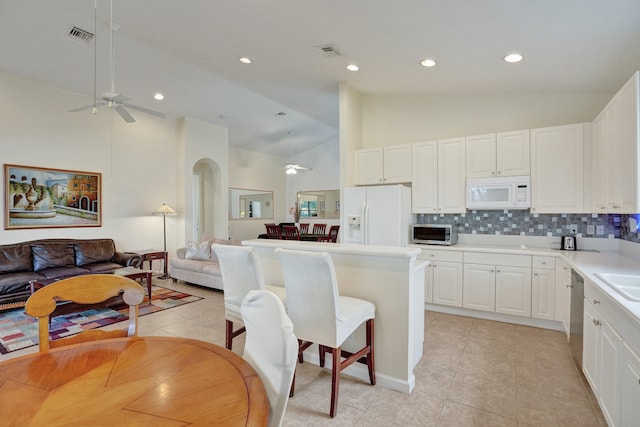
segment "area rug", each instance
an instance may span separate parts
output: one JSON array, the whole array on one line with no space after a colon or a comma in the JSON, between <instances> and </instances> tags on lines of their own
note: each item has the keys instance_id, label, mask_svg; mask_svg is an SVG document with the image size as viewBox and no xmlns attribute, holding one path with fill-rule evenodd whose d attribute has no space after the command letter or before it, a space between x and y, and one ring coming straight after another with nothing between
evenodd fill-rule
<instances>
[{"instance_id":1,"label":"area rug","mask_svg":"<svg viewBox=\"0 0 640 427\"><path fill-rule=\"evenodd\" d=\"M76 334L85 330L93 329L128 320L128 306L115 309L107 308L91 309L80 312L72 313L55 317L51 320L50 333L51 340ZM4 354L38 344L38 326L37 319L33 318L25 313L23 308L0 312L0 354ZM139 316L142 316L197 301L203 298L153 285L151 304L146 297L144 301L139 307Z\"/></svg>"}]
</instances>

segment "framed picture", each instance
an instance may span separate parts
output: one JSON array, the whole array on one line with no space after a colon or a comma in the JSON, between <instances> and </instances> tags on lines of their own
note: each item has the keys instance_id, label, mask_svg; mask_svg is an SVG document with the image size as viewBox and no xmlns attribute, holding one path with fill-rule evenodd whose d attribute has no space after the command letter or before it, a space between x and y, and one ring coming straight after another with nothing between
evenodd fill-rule
<instances>
[{"instance_id":1,"label":"framed picture","mask_svg":"<svg viewBox=\"0 0 640 427\"><path fill-rule=\"evenodd\" d=\"M5 164L5 229L46 228L75 227L101 227L101 173L53 169L36 167Z\"/></svg>"}]
</instances>

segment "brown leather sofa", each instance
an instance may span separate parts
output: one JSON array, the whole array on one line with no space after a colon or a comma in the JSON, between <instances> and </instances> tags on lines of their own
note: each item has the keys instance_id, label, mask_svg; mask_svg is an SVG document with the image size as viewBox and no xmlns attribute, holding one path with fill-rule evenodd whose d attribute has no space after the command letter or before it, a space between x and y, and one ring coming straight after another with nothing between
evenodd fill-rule
<instances>
[{"instance_id":1,"label":"brown leather sofa","mask_svg":"<svg viewBox=\"0 0 640 427\"><path fill-rule=\"evenodd\" d=\"M0 246L0 309L14 306L18 303L25 302L31 294L29 282L35 280L60 279L84 274L113 273L116 269L128 266L139 267L141 263L141 256L134 253L125 253L116 251L115 244L112 239L43 239Z\"/></svg>"}]
</instances>

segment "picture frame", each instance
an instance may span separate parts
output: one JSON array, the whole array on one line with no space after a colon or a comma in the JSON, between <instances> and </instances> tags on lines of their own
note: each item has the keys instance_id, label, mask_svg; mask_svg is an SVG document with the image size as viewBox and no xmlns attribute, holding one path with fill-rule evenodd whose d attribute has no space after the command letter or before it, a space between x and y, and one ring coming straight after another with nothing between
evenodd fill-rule
<instances>
[{"instance_id":1,"label":"picture frame","mask_svg":"<svg viewBox=\"0 0 640 427\"><path fill-rule=\"evenodd\" d=\"M18 165L4 164L5 178L5 229L61 228L66 227L98 227L102 226L101 208L102 204L101 187L101 173Z\"/></svg>"}]
</instances>

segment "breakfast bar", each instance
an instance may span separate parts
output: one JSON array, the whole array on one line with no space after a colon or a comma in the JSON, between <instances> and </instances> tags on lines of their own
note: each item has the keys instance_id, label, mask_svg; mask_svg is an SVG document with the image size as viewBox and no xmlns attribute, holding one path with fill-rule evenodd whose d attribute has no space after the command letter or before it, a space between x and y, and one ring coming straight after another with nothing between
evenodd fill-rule
<instances>
[{"instance_id":1,"label":"breakfast bar","mask_svg":"<svg viewBox=\"0 0 640 427\"><path fill-rule=\"evenodd\" d=\"M241 242L254 247L261 261L266 283L270 285L283 285L284 281L280 264L274 252L276 248L284 248L293 250L324 251L331 254L335 268L340 295L364 299L376 305L375 348L377 385L410 394L415 385L414 368L422 356L424 336L424 268L426 263L416 259L421 249L415 248L292 241L257 239ZM355 364L344 370L346 374L368 381L368 373L365 365ZM365 332L363 328L345 343L345 349L356 348L358 344L348 343L352 339L362 346ZM312 346L305 353L305 360L318 364L317 346Z\"/></svg>"}]
</instances>

